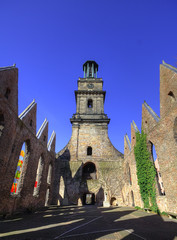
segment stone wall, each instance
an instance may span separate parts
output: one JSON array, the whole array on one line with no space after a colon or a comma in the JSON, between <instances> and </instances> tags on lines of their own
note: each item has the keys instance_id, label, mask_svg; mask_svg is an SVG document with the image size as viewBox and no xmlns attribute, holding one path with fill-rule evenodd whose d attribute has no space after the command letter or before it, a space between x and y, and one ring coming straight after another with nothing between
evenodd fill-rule
<instances>
[{"instance_id":1,"label":"stone wall","mask_svg":"<svg viewBox=\"0 0 177 240\"><path fill-rule=\"evenodd\" d=\"M107 192L109 202L113 196L120 201L117 203L122 205L122 201L121 188L123 179L120 177L122 169L123 161L123 155L119 151L114 148L109 139L107 131L107 124L92 123L81 123L83 124L73 125L71 138L67 146L63 150L58 153L56 159L55 185L54 203L60 202L61 204L68 203L77 204L79 200L83 201L83 195L86 193L91 193L95 194L95 198L96 204L101 205L104 200L104 193ZM83 179L83 169L86 163L93 163L96 168L96 179ZM58 195L61 187L59 181L62 175L64 180L65 194L64 199L60 198L62 197ZM87 149L88 145L92 147L92 155L87 155Z\"/></svg>"},{"instance_id":2,"label":"stone wall","mask_svg":"<svg viewBox=\"0 0 177 240\"><path fill-rule=\"evenodd\" d=\"M138 184L136 170L136 164L134 154L134 147L136 143L136 132L139 131L135 123L131 123L131 142L126 134L124 141L124 155L114 148L108 137L108 126L109 120L106 115L102 114L104 111L104 99L105 93L102 89L102 79L89 79L90 83L94 80L95 86L95 90L87 90L88 82L84 79L79 79L78 84L78 91L82 90L82 92L76 94L78 98L77 101L82 101L82 108L77 104L78 110L76 116L72 120L72 136L65 148L55 155L55 133L53 133L48 143L48 123L46 119L36 135L36 114L37 106L34 100L18 117L18 69L14 66L6 68L0 68L0 184L0 212L5 214L20 210L37 208L51 203L60 205L75 204L83 204L85 194L90 193L94 194L96 205L102 205L106 198L107 202L120 205L137 206L143 207ZM160 210L168 212L177 212L177 160L176 162L177 151L177 69L163 62L160 67L160 118L145 101L142 106L142 129L147 135L147 144L148 148L151 153L151 161L155 160L152 149L155 148L159 165L159 170L165 191L165 195L161 195L157 188L157 203ZM11 194L11 189L19 158L20 153L23 143L26 143L26 154L18 190L18 194ZM94 100L93 109L88 109L87 103L91 92ZM94 169L93 173L90 173L90 178L86 178L85 171L88 166ZM36 180L37 168L39 185L34 192L34 187ZM88 147L92 148L92 154L88 154ZM79 115L78 111L84 113L81 119ZM85 95L84 90L91 91ZM102 109L100 113L98 109Z\"/></svg>"},{"instance_id":3,"label":"stone wall","mask_svg":"<svg viewBox=\"0 0 177 240\"><path fill-rule=\"evenodd\" d=\"M36 103L33 101L18 118L18 70L16 67L0 68L0 107L1 121L0 125L4 127L1 131L0 142L0 181L1 185L0 190L0 212L4 214L20 210L37 208L45 205L47 188L52 192L52 181L47 183L49 164L51 164L54 168L55 150L55 134L52 135L52 141L47 147L48 135L48 122L46 121L45 128L40 130L40 136L36 137ZM23 143L26 143L26 147L24 161L21 176L19 181L17 194L11 194L11 190L19 158ZM39 159L42 155L43 162L40 180L40 187L37 194L34 194L34 188ZM4 125L2 122L4 117ZM50 144L50 152L48 149ZM51 195L48 200L50 202Z\"/></svg>"},{"instance_id":4,"label":"stone wall","mask_svg":"<svg viewBox=\"0 0 177 240\"><path fill-rule=\"evenodd\" d=\"M159 165L159 169L163 182L163 186L165 190L165 195L163 195L159 192L158 187L156 192L157 196L157 202L158 206L161 211L172 212L177 213L177 163L176 159L177 153L177 104L176 100L177 96L177 69L163 62L160 66L160 119L157 115L150 107L145 101L142 106L142 127L143 131L147 134L147 144L148 148L151 153L151 157L152 161L155 160L153 156L153 148L155 148ZM124 167L126 167L126 163L128 163L132 172L136 173L135 172L136 165L134 159L134 146L136 142L136 138L132 128L131 135L131 150L129 154L127 150L128 148L128 143L125 143L125 163ZM133 178L132 176L132 186L127 187L127 185L123 186L127 195L131 190L131 188L134 188L135 205L142 206L142 202L137 200L141 198L140 197L137 182L137 178L135 173Z\"/></svg>"}]
</instances>

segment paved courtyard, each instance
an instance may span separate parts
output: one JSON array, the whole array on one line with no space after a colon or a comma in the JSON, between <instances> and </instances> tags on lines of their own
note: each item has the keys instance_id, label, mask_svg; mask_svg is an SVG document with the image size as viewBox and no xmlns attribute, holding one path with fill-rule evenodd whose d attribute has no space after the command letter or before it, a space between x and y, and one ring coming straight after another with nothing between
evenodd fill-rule
<instances>
[{"instance_id":1,"label":"paved courtyard","mask_svg":"<svg viewBox=\"0 0 177 240\"><path fill-rule=\"evenodd\" d=\"M157 240L164 240L162 239L170 240L177 239L177 220L173 220L166 217L161 217L152 213L148 213L128 207L99 208L95 206L85 206L81 207L73 206L65 207L51 206L43 209L32 214L20 214L15 216L0 220L0 239L29 240L38 239L36 240L49 239L87 240L102 239L106 240L109 239L123 239L138 240L142 239Z\"/></svg>"}]
</instances>

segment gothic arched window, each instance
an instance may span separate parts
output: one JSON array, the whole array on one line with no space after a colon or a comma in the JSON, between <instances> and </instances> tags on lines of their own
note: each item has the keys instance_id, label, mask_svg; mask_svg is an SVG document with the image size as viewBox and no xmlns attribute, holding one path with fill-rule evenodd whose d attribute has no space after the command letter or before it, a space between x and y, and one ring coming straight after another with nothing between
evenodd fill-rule
<instances>
[{"instance_id":1,"label":"gothic arched window","mask_svg":"<svg viewBox=\"0 0 177 240\"><path fill-rule=\"evenodd\" d=\"M23 143L19 157L15 174L11 190L11 195L18 194L19 194L22 189L25 175L26 173L28 163L30 152L30 143L28 139L27 141Z\"/></svg>"},{"instance_id":2,"label":"gothic arched window","mask_svg":"<svg viewBox=\"0 0 177 240\"><path fill-rule=\"evenodd\" d=\"M38 196L40 188L42 178L42 174L44 166L44 161L42 156L41 155L39 159L38 166L36 176L35 186L34 187L33 196Z\"/></svg>"}]
</instances>

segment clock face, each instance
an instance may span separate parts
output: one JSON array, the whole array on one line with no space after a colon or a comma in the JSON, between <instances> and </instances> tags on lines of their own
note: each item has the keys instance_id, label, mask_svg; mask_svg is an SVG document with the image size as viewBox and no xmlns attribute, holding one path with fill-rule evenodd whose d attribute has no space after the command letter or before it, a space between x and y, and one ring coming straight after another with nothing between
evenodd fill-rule
<instances>
[{"instance_id":1,"label":"clock face","mask_svg":"<svg viewBox=\"0 0 177 240\"><path fill-rule=\"evenodd\" d=\"M90 89L93 89L94 88L94 84L90 83L88 85L87 83L87 87Z\"/></svg>"}]
</instances>

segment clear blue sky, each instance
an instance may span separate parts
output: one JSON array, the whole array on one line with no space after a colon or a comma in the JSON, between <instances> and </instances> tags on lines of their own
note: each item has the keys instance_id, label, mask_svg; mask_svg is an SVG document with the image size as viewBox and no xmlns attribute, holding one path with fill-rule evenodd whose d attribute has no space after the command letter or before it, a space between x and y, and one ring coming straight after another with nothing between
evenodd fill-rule
<instances>
[{"instance_id":1,"label":"clear blue sky","mask_svg":"<svg viewBox=\"0 0 177 240\"><path fill-rule=\"evenodd\" d=\"M7 0L0 3L0 67L16 64L19 70L19 114L35 99L37 103L37 126L38 130L45 117L49 120L49 137L54 129L57 135L56 153L62 149L70 139L72 127L69 120L76 111L76 106L74 92L77 88L77 81L79 77L83 77L82 66L86 60L95 60L99 65L98 77L103 77L104 87L106 91L105 111L111 119L109 126L109 137L116 148L123 152L124 136L126 132L130 139L130 124L133 119L140 130L142 105L145 99L159 116L159 65L163 60L177 68L177 0L91 0L87 1L81 0L22 0L13 1Z\"/></svg>"}]
</instances>

